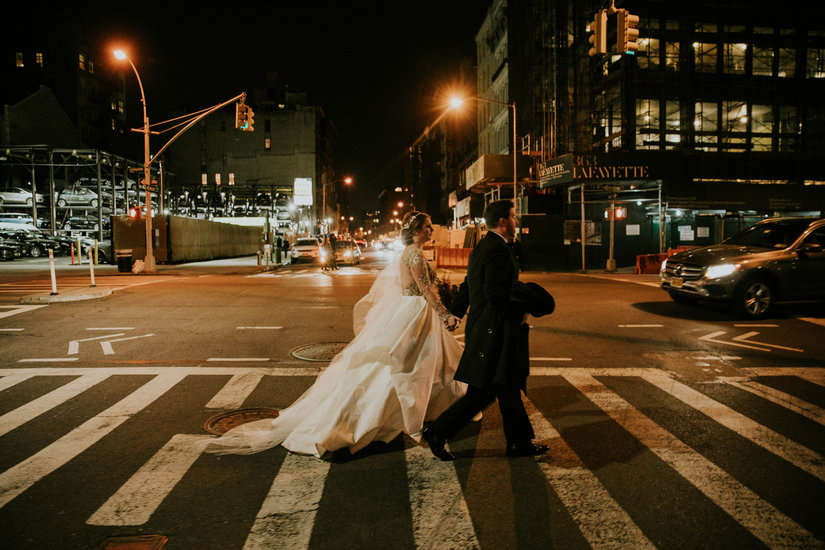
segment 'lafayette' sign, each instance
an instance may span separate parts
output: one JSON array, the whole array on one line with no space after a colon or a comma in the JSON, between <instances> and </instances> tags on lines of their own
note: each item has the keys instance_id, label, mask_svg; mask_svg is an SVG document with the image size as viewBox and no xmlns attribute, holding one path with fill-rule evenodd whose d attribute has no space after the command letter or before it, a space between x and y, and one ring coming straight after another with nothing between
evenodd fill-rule
<instances>
[{"instance_id":1,"label":"'lafayette' sign","mask_svg":"<svg viewBox=\"0 0 825 550\"><path fill-rule=\"evenodd\" d=\"M572 156L568 154L542 163L539 167L539 184L540 188L555 186L574 181L601 180L628 180L651 179L651 171L649 165L629 163L623 164L601 164L593 157Z\"/></svg>"}]
</instances>

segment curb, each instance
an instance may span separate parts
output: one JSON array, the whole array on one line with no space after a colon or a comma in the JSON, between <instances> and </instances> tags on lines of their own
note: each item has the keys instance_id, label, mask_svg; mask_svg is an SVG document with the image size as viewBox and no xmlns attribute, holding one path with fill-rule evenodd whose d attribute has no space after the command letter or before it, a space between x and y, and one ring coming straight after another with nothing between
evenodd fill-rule
<instances>
[{"instance_id":1,"label":"curb","mask_svg":"<svg viewBox=\"0 0 825 550\"><path fill-rule=\"evenodd\" d=\"M77 301L104 297L112 294L111 288L97 287L89 287L91 288L72 289L58 294L44 293L24 296L19 299L21 304L37 304L63 302Z\"/></svg>"}]
</instances>

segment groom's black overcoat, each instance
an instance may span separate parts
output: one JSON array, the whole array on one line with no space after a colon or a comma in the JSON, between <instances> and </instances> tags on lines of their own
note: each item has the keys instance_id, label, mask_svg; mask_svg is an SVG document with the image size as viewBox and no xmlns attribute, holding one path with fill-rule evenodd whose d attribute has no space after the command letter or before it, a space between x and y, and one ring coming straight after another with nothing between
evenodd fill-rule
<instances>
[{"instance_id":1,"label":"groom's black overcoat","mask_svg":"<svg viewBox=\"0 0 825 550\"><path fill-rule=\"evenodd\" d=\"M455 375L455 379L480 388L490 388L497 386L525 389L529 366L528 326L521 323L524 312L511 303L511 289L518 276L518 271L509 247L501 236L489 231L470 254L467 274L453 308L453 313L462 318L469 304L465 336L465 348Z\"/></svg>"}]
</instances>

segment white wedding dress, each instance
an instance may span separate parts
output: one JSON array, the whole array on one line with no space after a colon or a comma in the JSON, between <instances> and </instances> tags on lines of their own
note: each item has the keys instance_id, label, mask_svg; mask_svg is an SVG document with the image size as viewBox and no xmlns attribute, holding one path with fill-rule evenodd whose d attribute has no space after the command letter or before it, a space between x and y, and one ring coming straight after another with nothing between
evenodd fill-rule
<instances>
[{"instance_id":1,"label":"white wedding dress","mask_svg":"<svg viewBox=\"0 0 825 550\"><path fill-rule=\"evenodd\" d=\"M440 301L434 283L435 273L416 245L410 245L378 277L367 295L356 304L353 316L356 336L345 349L336 355L310 388L288 408L281 410L277 418L252 421L238 426L208 443L205 451L217 454L252 454L280 445L293 452L321 457L325 452L347 448L354 454L373 441L389 442L403 432L419 442L424 421L434 419L466 392L466 385L452 379L464 348L446 328L443 320L449 315Z\"/></svg>"}]
</instances>

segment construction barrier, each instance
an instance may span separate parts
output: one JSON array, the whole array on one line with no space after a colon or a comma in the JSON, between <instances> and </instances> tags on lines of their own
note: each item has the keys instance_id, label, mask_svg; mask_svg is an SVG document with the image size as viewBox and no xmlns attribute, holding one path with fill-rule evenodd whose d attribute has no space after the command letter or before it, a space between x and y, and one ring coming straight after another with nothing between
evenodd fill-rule
<instances>
[{"instance_id":1,"label":"construction barrier","mask_svg":"<svg viewBox=\"0 0 825 550\"><path fill-rule=\"evenodd\" d=\"M437 268L466 268L468 264L469 256L472 249L468 248L440 248L442 247L436 249L435 259Z\"/></svg>"},{"instance_id":2,"label":"construction barrier","mask_svg":"<svg viewBox=\"0 0 825 550\"><path fill-rule=\"evenodd\" d=\"M666 254L647 254L645 255L638 255L636 258L635 274L655 274L660 271L662 262L669 256Z\"/></svg>"}]
</instances>

